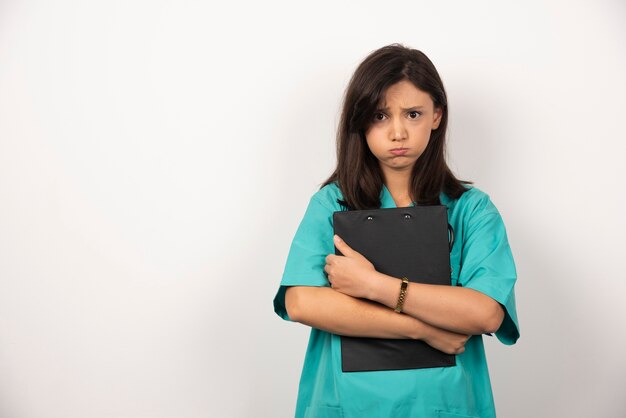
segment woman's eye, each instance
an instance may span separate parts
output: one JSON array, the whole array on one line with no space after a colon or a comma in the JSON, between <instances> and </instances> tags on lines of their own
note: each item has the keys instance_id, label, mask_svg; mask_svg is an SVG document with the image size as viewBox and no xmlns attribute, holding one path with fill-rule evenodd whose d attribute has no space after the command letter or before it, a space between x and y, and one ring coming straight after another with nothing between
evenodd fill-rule
<instances>
[{"instance_id":1,"label":"woman's eye","mask_svg":"<svg viewBox=\"0 0 626 418\"><path fill-rule=\"evenodd\" d=\"M420 114L421 113L416 111L413 111L409 112L409 114L411 119L416 119Z\"/></svg>"},{"instance_id":2,"label":"woman's eye","mask_svg":"<svg viewBox=\"0 0 626 418\"><path fill-rule=\"evenodd\" d=\"M375 121L379 121L383 120L383 119L385 115L381 113L375 113L374 115L374 119Z\"/></svg>"}]
</instances>

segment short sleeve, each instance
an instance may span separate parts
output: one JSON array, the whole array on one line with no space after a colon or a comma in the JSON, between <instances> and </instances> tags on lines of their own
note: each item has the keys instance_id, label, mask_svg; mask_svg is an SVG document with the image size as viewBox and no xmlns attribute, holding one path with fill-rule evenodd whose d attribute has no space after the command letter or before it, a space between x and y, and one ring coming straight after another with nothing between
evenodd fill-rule
<instances>
[{"instance_id":1,"label":"short sleeve","mask_svg":"<svg viewBox=\"0 0 626 418\"><path fill-rule=\"evenodd\" d=\"M285 293L288 286L330 286L324 269L326 257L330 254L334 254L333 231L332 217L333 210L326 207L315 195L310 198L308 206L292 241L284 269L279 289L274 299L274 311L285 320L290 320L285 307Z\"/></svg>"},{"instance_id":2,"label":"short sleeve","mask_svg":"<svg viewBox=\"0 0 626 418\"><path fill-rule=\"evenodd\" d=\"M514 287L517 277L515 265L504 224L500 214L488 197L482 201L482 209L474 211L467 225L463 243L459 276L459 284L464 287L473 289L489 296L501 304L505 311L505 317L500 327L496 332L497 338L506 345L513 345L519 337L519 327L516 309Z\"/></svg>"}]
</instances>

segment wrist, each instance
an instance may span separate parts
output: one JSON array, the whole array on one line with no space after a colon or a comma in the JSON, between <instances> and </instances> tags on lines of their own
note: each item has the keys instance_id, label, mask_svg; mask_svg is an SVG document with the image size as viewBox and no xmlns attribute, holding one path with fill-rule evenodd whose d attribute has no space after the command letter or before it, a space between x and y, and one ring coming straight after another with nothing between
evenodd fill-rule
<instances>
[{"instance_id":1,"label":"wrist","mask_svg":"<svg viewBox=\"0 0 626 418\"><path fill-rule=\"evenodd\" d=\"M369 299L373 301L377 302L390 308L395 309L398 301L398 292L400 291L402 280L376 271L374 271L372 276Z\"/></svg>"},{"instance_id":2,"label":"wrist","mask_svg":"<svg viewBox=\"0 0 626 418\"><path fill-rule=\"evenodd\" d=\"M377 270L372 270L368 276L368 286L366 292L365 298L366 298L372 301L378 302L378 297L380 285L380 274Z\"/></svg>"}]
</instances>

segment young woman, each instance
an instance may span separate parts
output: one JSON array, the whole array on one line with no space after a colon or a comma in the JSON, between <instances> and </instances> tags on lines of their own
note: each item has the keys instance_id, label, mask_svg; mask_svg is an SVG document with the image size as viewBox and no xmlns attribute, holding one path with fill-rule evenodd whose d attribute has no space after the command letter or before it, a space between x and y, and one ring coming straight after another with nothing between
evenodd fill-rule
<instances>
[{"instance_id":1,"label":"young woman","mask_svg":"<svg viewBox=\"0 0 626 418\"><path fill-rule=\"evenodd\" d=\"M516 271L503 220L487 194L465 181L458 180L447 166L444 155L448 110L446 94L441 80L433 64L422 52L396 43L372 52L357 68L346 91L337 138L337 168L311 198L291 245L279 290L274 300L275 311L283 318L312 327L299 387L295 417L457 417L495 417L495 409L483 343L482 334L494 333L503 344L514 344L519 337L514 290ZM449 222L456 235L451 253L452 287L409 282L401 314L395 311L401 290L402 279L377 272L368 260L333 234L332 212L343 210L402 207L434 204L447 205ZM348 336L422 340L434 348L456 356L456 366L398 370L342 372L340 336ZM335 255L335 245L343 255Z\"/></svg>"}]
</instances>

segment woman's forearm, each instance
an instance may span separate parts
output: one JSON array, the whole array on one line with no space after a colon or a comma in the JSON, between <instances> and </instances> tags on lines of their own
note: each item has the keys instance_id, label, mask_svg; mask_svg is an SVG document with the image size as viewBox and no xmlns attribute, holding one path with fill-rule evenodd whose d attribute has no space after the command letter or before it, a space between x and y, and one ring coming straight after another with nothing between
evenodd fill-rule
<instances>
[{"instance_id":1,"label":"woman's forearm","mask_svg":"<svg viewBox=\"0 0 626 418\"><path fill-rule=\"evenodd\" d=\"M289 317L294 321L338 335L380 338L407 339L418 339L422 334L424 323L408 315L399 314L384 306L370 301L355 298L334 290L328 287L295 286L287 289L285 299L285 304Z\"/></svg>"},{"instance_id":2,"label":"woman's forearm","mask_svg":"<svg viewBox=\"0 0 626 418\"><path fill-rule=\"evenodd\" d=\"M443 286L414 283L409 283L403 308L403 312L428 324L454 332L473 335L495 332L499 328L504 316L504 311L498 302L480 292L466 288L451 286ZM373 272L377 279L370 282L374 284L368 298L390 308L395 308L400 290L401 280L379 272Z\"/></svg>"},{"instance_id":3,"label":"woman's forearm","mask_svg":"<svg viewBox=\"0 0 626 418\"><path fill-rule=\"evenodd\" d=\"M458 333L435 327L409 315L398 313L380 304L368 300L355 298L327 287L320 287L294 286L287 289L285 297L285 303L288 315L294 321L338 335L361 337L401 339L418 339L447 354L458 354L464 352L464 346L470 335Z\"/></svg>"}]
</instances>

